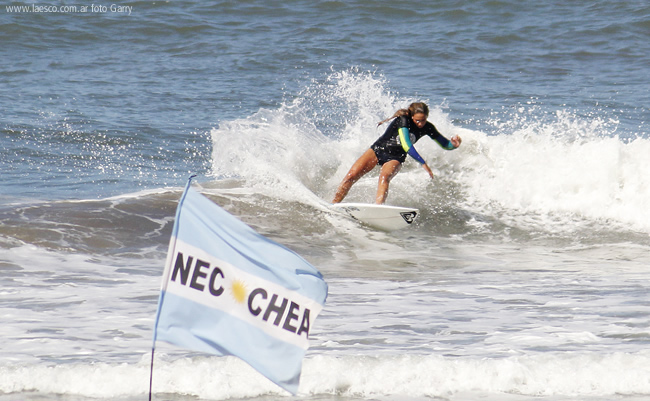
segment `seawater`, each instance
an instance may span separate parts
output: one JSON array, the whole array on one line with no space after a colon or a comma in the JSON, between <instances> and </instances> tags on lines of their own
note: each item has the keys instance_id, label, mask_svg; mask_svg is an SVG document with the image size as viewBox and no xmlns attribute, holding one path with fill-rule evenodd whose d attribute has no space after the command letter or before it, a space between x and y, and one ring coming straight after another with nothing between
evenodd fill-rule
<instances>
[{"instance_id":1,"label":"seawater","mask_svg":"<svg viewBox=\"0 0 650 401\"><path fill-rule=\"evenodd\" d=\"M290 397L238 359L196 354L158 342L154 361L154 399L459 400L650 400L649 212L650 182L647 73L650 68L650 8L645 1L608 2L446 1L431 3L375 1L130 2L110 4L11 3L0 9L0 144L0 270L4 279L0 292L0 400L139 400L147 397L153 325L161 275L177 202L189 175L197 172L195 188L261 233L293 249L321 270L331 288L327 304L313 329L298 397ZM426 101L431 107L430 119L445 136L461 135L463 146L449 153L425 138L416 145L436 174L434 181L411 160L391 183L388 204L416 206L423 212L411 229L390 233L375 231L331 212L326 206L350 165L384 131L375 124L413 101ZM375 171L354 185L347 201L371 202L378 178Z\"/></svg>"}]
</instances>

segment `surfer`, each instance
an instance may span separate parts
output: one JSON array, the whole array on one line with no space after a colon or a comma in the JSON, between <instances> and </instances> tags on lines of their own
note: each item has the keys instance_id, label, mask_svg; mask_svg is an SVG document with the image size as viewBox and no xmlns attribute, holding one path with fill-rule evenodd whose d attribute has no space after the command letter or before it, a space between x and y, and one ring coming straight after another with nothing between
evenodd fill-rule
<instances>
[{"instance_id":1,"label":"surfer","mask_svg":"<svg viewBox=\"0 0 650 401\"><path fill-rule=\"evenodd\" d=\"M378 123L378 126L388 121L393 120L384 133L353 165L339 186L332 202L339 203L345 198L353 184L357 182L362 176L374 169L377 164L381 166L375 204L384 204L387 197L390 180L398 173L408 154L420 163L433 180L434 175L424 159L420 156L412 145L422 137L427 135L439 144L443 149L452 150L459 147L462 139L456 135L449 140L439 133L435 126L427 120L429 113L429 108L425 103L415 102L410 105L408 109L400 109L391 117Z\"/></svg>"}]
</instances>

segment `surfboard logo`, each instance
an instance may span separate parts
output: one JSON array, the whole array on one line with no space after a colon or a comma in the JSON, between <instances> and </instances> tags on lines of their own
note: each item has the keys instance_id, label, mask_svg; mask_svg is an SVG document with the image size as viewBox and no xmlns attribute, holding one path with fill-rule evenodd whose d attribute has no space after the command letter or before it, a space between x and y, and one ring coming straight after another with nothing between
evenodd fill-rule
<instances>
[{"instance_id":1,"label":"surfboard logo","mask_svg":"<svg viewBox=\"0 0 650 401\"><path fill-rule=\"evenodd\" d=\"M413 211L411 212L401 212L400 214L405 221L409 224L413 223L417 215L417 212Z\"/></svg>"}]
</instances>

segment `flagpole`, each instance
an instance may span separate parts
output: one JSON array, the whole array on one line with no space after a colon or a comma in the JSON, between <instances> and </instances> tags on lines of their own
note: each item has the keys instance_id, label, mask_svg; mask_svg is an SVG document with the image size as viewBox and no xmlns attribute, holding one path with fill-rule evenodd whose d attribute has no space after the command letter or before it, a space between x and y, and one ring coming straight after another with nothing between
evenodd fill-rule
<instances>
[{"instance_id":1,"label":"flagpole","mask_svg":"<svg viewBox=\"0 0 650 401\"><path fill-rule=\"evenodd\" d=\"M152 351L150 369L150 373L149 392L149 397L148 401L152 401L152 393L153 373L154 356L155 348L155 343L153 347L152 346Z\"/></svg>"},{"instance_id":2,"label":"flagpole","mask_svg":"<svg viewBox=\"0 0 650 401\"><path fill-rule=\"evenodd\" d=\"M154 328L150 368L149 395L149 401L152 401L153 368L154 362L155 346L157 335L157 328L161 307L164 300L164 293L161 289ZM189 178L178 205L176 215L176 220L172 237L175 238L178 230L178 224L181 208L182 205L188 190L190 188L192 179L197 175L192 173ZM169 254L173 254L173 250L176 241L174 240L172 244L170 244L170 250ZM167 277L163 277L163 284L167 282Z\"/></svg>"}]
</instances>

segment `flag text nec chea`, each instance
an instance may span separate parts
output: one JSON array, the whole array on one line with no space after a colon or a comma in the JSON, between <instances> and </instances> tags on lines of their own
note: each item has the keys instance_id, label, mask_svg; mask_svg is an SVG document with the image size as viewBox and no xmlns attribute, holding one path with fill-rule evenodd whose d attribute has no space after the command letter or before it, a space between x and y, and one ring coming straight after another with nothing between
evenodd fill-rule
<instances>
[{"instance_id":1,"label":"flag text nec chea","mask_svg":"<svg viewBox=\"0 0 650 401\"><path fill-rule=\"evenodd\" d=\"M191 188L189 181L178 207L163 277L154 332L154 346L157 339L192 350L220 355L231 355L239 357L275 383L293 394L297 392L303 356L309 346L308 335L327 298L327 285L319 271L294 252L264 237Z\"/></svg>"}]
</instances>

